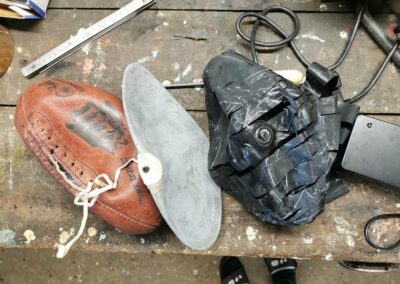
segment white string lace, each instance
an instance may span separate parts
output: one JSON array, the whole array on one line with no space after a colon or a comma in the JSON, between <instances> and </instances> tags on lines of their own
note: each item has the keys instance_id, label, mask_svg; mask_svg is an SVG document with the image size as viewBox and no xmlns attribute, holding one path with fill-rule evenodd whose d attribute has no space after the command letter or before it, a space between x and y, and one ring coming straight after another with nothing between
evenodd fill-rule
<instances>
[{"instance_id":1,"label":"white string lace","mask_svg":"<svg viewBox=\"0 0 400 284\"><path fill-rule=\"evenodd\" d=\"M107 174L101 174L95 178L93 182L88 182L86 189L82 189L76 196L74 200L75 205L83 207L83 215L80 227L78 232L74 238L64 245L60 244L58 247L57 258L64 258L72 246L82 235L84 231L87 221L89 208L93 206L96 202L98 197L104 192L112 190L116 188L120 176L121 170L128 166L132 162L138 163L136 159L132 158L116 170L114 182L111 180ZM94 184L98 187L93 188Z\"/></svg>"}]
</instances>

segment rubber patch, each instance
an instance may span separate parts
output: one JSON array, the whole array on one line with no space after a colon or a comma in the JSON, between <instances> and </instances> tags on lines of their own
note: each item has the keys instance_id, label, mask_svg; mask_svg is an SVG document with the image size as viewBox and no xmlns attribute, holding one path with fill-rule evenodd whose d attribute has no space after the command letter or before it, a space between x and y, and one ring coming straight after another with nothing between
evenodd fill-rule
<instances>
[{"instance_id":1,"label":"rubber patch","mask_svg":"<svg viewBox=\"0 0 400 284\"><path fill-rule=\"evenodd\" d=\"M209 122L210 146L208 164L210 173L219 186L232 195L262 220L270 223L282 225L297 225L311 223L324 209L325 204L348 192L344 183L336 177L332 169L338 159L338 153L347 140L359 110L358 106L344 102L340 89L341 83L338 75L316 63L311 64L306 73L306 81L300 85L296 85L270 70L253 62L232 50L211 60L205 69L203 77L206 90L206 103Z\"/></svg>"}]
</instances>

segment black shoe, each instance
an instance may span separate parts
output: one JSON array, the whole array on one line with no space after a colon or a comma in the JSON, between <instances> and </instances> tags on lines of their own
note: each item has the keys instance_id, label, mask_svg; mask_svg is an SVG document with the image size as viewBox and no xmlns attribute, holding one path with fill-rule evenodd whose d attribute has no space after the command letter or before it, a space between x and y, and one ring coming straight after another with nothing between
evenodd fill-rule
<instances>
[{"instance_id":1,"label":"black shoe","mask_svg":"<svg viewBox=\"0 0 400 284\"><path fill-rule=\"evenodd\" d=\"M248 284L248 278L245 271L243 266L238 257L223 257L220 262L220 269L219 267L220 273L221 283L224 284Z\"/></svg>"},{"instance_id":2,"label":"black shoe","mask_svg":"<svg viewBox=\"0 0 400 284\"><path fill-rule=\"evenodd\" d=\"M274 284L296 284L295 272L297 267L297 263L296 260L292 259L288 259L282 258L284 259L273 258L269 259L265 258L264 259L269 271Z\"/></svg>"}]
</instances>

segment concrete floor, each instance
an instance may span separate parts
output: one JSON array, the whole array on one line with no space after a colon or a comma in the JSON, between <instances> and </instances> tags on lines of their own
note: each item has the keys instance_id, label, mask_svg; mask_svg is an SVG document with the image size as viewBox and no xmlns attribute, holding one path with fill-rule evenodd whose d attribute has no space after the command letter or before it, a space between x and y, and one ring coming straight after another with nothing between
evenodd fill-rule
<instances>
[{"instance_id":1,"label":"concrete floor","mask_svg":"<svg viewBox=\"0 0 400 284\"><path fill-rule=\"evenodd\" d=\"M88 284L111 283L115 284L134 283L174 283L178 284L203 283L220 283L218 269L219 257L210 257L171 255L134 255L113 253L72 252L63 260L55 259L55 251L51 250L16 249L1 249L0 254L0 283L23 284L50 283L83 283ZM315 261L300 261L297 274L298 283L307 283L311 284L318 283L354 283L373 284L400 283L400 272L384 273L364 273L352 271L343 268L335 262ZM250 258L241 258L252 284L267 284L271 283L262 259Z\"/></svg>"}]
</instances>

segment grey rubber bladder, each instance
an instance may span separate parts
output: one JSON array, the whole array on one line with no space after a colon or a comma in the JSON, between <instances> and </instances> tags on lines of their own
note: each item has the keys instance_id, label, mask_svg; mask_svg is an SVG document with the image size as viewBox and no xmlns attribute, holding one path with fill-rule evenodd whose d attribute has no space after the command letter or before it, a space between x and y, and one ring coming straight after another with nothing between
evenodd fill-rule
<instances>
[{"instance_id":1,"label":"grey rubber bladder","mask_svg":"<svg viewBox=\"0 0 400 284\"><path fill-rule=\"evenodd\" d=\"M216 240L220 231L222 210L221 190L215 183L208 172L207 161L209 146L209 142L205 134L193 119L175 99L147 69L137 64L131 64L125 69L122 88L124 109L130 131L138 150L138 161L140 174L144 182L149 189L163 217L174 233L184 244L193 249L200 250L208 249Z\"/></svg>"}]
</instances>

